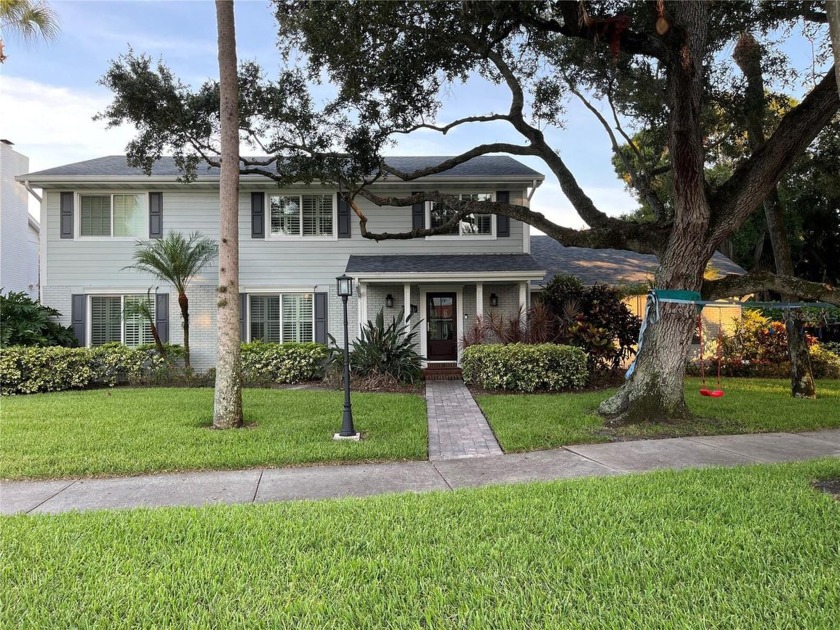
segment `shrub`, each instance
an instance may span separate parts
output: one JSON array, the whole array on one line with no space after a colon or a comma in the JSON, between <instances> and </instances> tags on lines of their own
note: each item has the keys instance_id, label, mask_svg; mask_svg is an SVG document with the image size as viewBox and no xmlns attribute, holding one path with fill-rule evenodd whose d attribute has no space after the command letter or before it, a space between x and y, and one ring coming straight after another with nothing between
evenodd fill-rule
<instances>
[{"instance_id":1,"label":"shrub","mask_svg":"<svg viewBox=\"0 0 840 630\"><path fill-rule=\"evenodd\" d=\"M278 383L294 383L313 380L322 377L325 364L328 359L329 351L325 345L318 343L286 343L280 344L255 341L242 345L242 374L244 383L263 385Z\"/></svg>"},{"instance_id":2,"label":"shrub","mask_svg":"<svg viewBox=\"0 0 840 630\"><path fill-rule=\"evenodd\" d=\"M422 357L416 350L415 346L419 322L411 326L404 319L403 310L385 327L383 310L380 310L374 321L368 321L362 329L359 339L353 341L350 362L352 372L359 377L372 377L389 375L401 383L412 383L419 379L422 373ZM342 352L336 345L334 351Z\"/></svg>"},{"instance_id":3,"label":"shrub","mask_svg":"<svg viewBox=\"0 0 840 630\"><path fill-rule=\"evenodd\" d=\"M6 296L0 295L0 347L15 346L56 346L73 347L78 344L71 328L60 325L57 320L61 316L61 312L32 300L25 292L11 292Z\"/></svg>"},{"instance_id":4,"label":"shrub","mask_svg":"<svg viewBox=\"0 0 840 630\"><path fill-rule=\"evenodd\" d=\"M0 389L3 395L25 394L80 389L96 385L113 386L120 383L130 383L135 384L156 382L172 365L153 349L143 348L132 349L118 344L107 344L96 348L32 347L14 346L0 350Z\"/></svg>"},{"instance_id":5,"label":"shrub","mask_svg":"<svg viewBox=\"0 0 840 630\"><path fill-rule=\"evenodd\" d=\"M155 382L161 374L171 365L166 358L153 348L130 348L118 343L109 343L88 350L90 355L90 365L94 372L94 383L112 386L123 383L136 384L149 384Z\"/></svg>"},{"instance_id":6,"label":"shrub","mask_svg":"<svg viewBox=\"0 0 840 630\"><path fill-rule=\"evenodd\" d=\"M0 351L0 389L3 395L25 394L85 388L92 383L96 374L91 365L90 351L84 348L10 346Z\"/></svg>"},{"instance_id":7,"label":"shrub","mask_svg":"<svg viewBox=\"0 0 840 630\"><path fill-rule=\"evenodd\" d=\"M623 360L634 354L634 347L637 342L641 321L622 301L623 293L619 289L602 284L587 287L578 279L572 276L558 275L539 293L538 299L553 314L556 328L553 341L581 348L587 353L588 367L591 372L618 369Z\"/></svg>"},{"instance_id":8,"label":"shrub","mask_svg":"<svg viewBox=\"0 0 840 630\"><path fill-rule=\"evenodd\" d=\"M473 345L465 349L462 355L462 368L465 382L487 389L499 389L518 392L557 391L582 388L586 383L588 375L586 354L579 348L554 344L514 344Z\"/></svg>"},{"instance_id":9,"label":"shrub","mask_svg":"<svg viewBox=\"0 0 840 630\"><path fill-rule=\"evenodd\" d=\"M810 349L810 355L813 377L820 379L840 379L840 355L825 347L828 344L814 344Z\"/></svg>"}]
</instances>

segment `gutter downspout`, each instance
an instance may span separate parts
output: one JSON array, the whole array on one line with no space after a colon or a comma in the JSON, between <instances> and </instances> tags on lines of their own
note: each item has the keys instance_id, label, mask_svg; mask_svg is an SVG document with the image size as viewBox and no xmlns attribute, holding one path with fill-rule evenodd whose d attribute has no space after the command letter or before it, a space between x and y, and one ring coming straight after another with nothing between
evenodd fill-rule
<instances>
[{"instance_id":1,"label":"gutter downspout","mask_svg":"<svg viewBox=\"0 0 840 630\"><path fill-rule=\"evenodd\" d=\"M29 193L40 203L42 202L42 197L37 194L31 186L28 179L23 181L24 186Z\"/></svg>"},{"instance_id":2,"label":"gutter downspout","mask_svg":"<svg viewBox=\"0 0 840 630\"><path fill-rule=\"evenodd\" d=\"M535 178L532 182L532 186L530 191L526 199L530 202L538 186L538 182ZM28 187L28 183L27 181L27 185Z\"/></svg>"}]
</instances>

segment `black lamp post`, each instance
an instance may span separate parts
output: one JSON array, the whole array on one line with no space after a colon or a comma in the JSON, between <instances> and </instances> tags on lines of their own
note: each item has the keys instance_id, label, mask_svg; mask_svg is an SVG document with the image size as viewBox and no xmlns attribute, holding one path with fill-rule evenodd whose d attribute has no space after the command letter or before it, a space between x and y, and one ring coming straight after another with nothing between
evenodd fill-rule
<instances>
[{"instance_id":1,"label":"black lamp post","mask_svg":"<svg viewBox=\"0 0 840 630\"><path fill-rule=\"evenodd\" d=\"M350 394L349 344L348 333L348 324L347 307L348 297L352 296L353 284L353 278L343 274L336 278L337 282L337 294L342 298L343 304L344 336L344 408L341 432L334 436L334 439L359 439L359 434L355 431L353 423Z\"/></svg>"}]
</instances>

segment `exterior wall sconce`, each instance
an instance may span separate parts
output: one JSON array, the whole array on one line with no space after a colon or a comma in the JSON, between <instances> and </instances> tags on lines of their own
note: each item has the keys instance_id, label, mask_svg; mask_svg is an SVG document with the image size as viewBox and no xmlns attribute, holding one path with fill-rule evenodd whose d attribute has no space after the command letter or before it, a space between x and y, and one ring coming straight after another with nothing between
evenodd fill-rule
<instances>
[{"instance_id":1,"label":"exterior wall sconce","mask_svg":"<svg viewBox=\"0 0 840 630\"><path fill-rule=\"evenodd\" d=\"M491 293L489 298L489 302L491 307L497 307L499 303L499 300L497 294L493 293Z\"/></svg>"},{"instance_id":2,"label":"exterior wall sconce","mask_svg":"<svg viewBox=\"0 0 840 630\"><path fill-rule=\"evenodd\" d=\"M394 304L394 300L393 296L390 293L386 295L385 300L385 306L388 308L393 308Z\"/></svg>"},{"instance_id":3,"label":"exterior wall sconce","mask_svg":"<svg viewBox=\"0 0 840 630\"><path fill-rule=\"evenodd\" d=\"M418 313L418 305L411 304L410 307L410 312L411 314L415 314Z\"/></svg>"}]
</instances>

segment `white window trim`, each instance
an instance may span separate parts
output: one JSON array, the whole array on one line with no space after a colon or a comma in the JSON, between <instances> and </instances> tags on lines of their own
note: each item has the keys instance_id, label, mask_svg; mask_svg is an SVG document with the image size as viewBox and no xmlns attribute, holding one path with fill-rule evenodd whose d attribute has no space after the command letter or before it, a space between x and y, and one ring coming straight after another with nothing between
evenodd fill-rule
<instances>
[{"instance_id":1,"label":"white window trim","mask_svg":"<svg viewBox=\"0 0 840 630\"><path fill-rule=\"evenodd\" d=\"M125 318L123 314L125 307L125 300L126 296L143 295L143 291L126 290L122 291L116 290L105 290L85 294L86 300L86 329L85 333L86 347L90 348L94 347L92 344L92 298L100 297L103 298L109 298L120 297L120 339L119 343L126 345L125 340L126 336L125 329ZM154 318L157 319L157 308L154 297L152 299L152 306ZM153 296L157 296L156 292Z\"/></svg>"},{"instance_id":2,"label":"white window trim","mask_svg":"<svg viewBox=\"0 0 840 630\"><path fill-rule=\"evenodd\" d=\"M149 193L126 190L91 190L89 191L76 191L74 197L74 239L84 241L105 241L128 242L135 242L139 239L145 239L149 237L148 231L149 221ZM112 236L81 236L81 197L86 196L104 196L107 195L111 197L111 231L113 234L113 195L142 195L145 200L145 219L144 224L146 227L144 233L139 236L118 237Z\"/></svg>"},{"instance_id":3,"label":"white window trim","mask_svg":"<svg viewBox=\"0 0 840 630\"><path fill-rule=\"evenodd\" d=\"M299 343L282 341L283 333L283 314L282 301L283 295L310 295L312 300L312 330L313 336L312 343L315 339L315 293L311 291L259 291L247 292L247 298L246 311L243 317L245 323L247 343L254 341L251 335L251 330L250 305L252 296L261 297L278 297L280 301L280 306L279 311L280 315L279 320L281 343ZM310 343L308 342L299 342L302 343Z\"/></svg>"},{"instance_id":4,"label":"white window trim","mask_svg":"<svg viewBox=\"0 0 840 630\"><path fill-rule=\"evenodd\" d=\"M270 192L265 195L265 206L264 210L265 222L264 231L265 229L266 240L293 242L298 241L338 241L338 219L337 215L338 207L336 193L305 191L284 191L278 193L274 192ZM301 198L300 209L301 214L300 219L301 230L303 230L302 203L302 197L305 195L324 195L330 197L332 206L332 235L308 236L302 234L297 236L289 235L272 234L271 229L271 196L297 197Z\"/></svg>"},{"instance_id":5,"label":"white window trim","mask_svg":"<svg viewBox=\"0 0 840 630\"><path fill-rule=\"evenodd\" d=\"M497 240L497 215L490 213L486 213L491 215L491 234L477 234L473 235L467 234L437 235L424 237L427 240L454 240L467 239L470 241L493 240ZM492 203L496 201L496 192L489 193L486 191L464 191L451 194L456 196L476 194L490 194ZM425 225L431 229L431 214L432 200L425 202Z\"/></svg>"}]
</instances>

